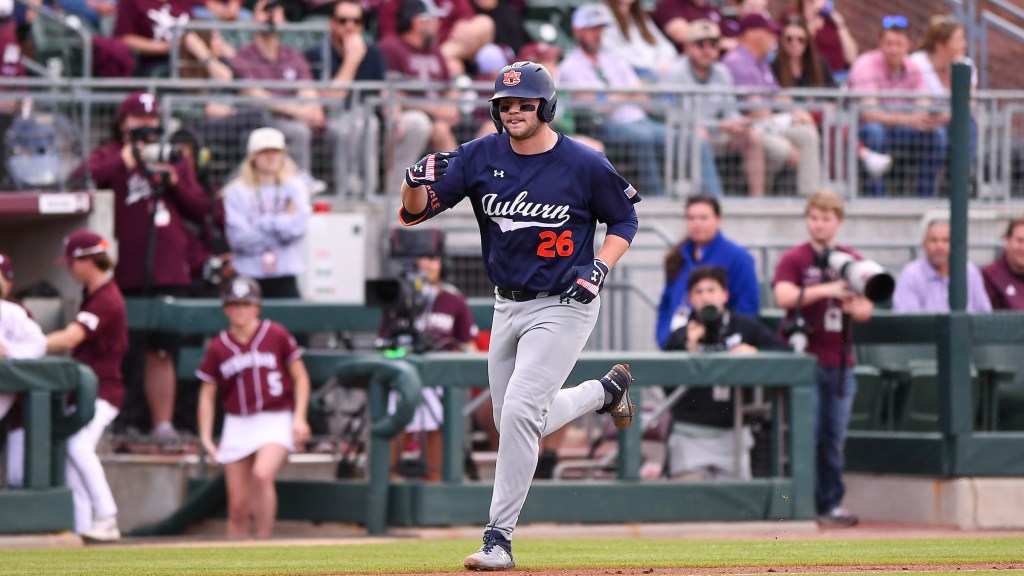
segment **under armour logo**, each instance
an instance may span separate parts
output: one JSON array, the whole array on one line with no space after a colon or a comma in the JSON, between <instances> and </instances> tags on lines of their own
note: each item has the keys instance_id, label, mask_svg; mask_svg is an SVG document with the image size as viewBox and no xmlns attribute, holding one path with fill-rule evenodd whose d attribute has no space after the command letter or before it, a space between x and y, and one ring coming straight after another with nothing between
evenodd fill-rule
<instances>
[{"instance_id":1,"label":"under armour logo","mask_svg":"<svg viewBox=\"0 0 1024 576\"><path fill-rule=\"evenodd\" d=\"M504 174L504 170L494 170L493 172L493 176L497 178L504 178L505 172Z\"/></svg>"}]
</instances>

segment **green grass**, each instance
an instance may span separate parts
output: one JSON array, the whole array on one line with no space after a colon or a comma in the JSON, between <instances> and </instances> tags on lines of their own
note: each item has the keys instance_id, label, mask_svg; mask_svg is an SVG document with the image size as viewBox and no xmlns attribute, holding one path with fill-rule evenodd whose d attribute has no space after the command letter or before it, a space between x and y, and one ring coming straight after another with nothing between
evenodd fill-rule
<instances>
[{"instance_id":1,"label":"green grass","mask_svg":"<svg viewBox=\"0 0 1024 576\"><path fill-rule=\"evenodd\" d=\"M94 546L78 549L15 551L0 551L0 575L170 575L268 575L381 574L462 571L461 559L477 548L477 540L431 541L406 540L386 544L167 548ZM600 539L543 541L524 538L516 542L514 553L520 569L626 568L664 568L738 566L914 564L959 564L989 562L1021 562L1023 544L1016 538L967 538L963 539L871 539L844 541L740 540L718 541L694 540L627 540Z\"/></svg>"}]
</instances>

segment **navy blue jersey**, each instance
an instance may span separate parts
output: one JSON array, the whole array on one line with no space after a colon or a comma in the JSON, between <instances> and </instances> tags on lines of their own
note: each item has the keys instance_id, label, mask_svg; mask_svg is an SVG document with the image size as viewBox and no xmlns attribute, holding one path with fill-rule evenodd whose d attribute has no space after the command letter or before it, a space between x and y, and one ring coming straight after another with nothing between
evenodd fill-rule
<instances>
[{"instance_id":1,"label":"navy blue jersey","mask_svg":"<svg viewBox=\"0 0 1024 576\"><path fill-rule=\"evenodd\" d=\"M464 198L469 198L479 224L484 262L491 281L498 287L533 292L557 292L565 287L562 278L573 266L592 263L596 223L600 221L610 226L637 218L632 205L640 200L635 190L612 166L605 156L559 133L557 144L549 151L533 155L520 155L513 151L507 133L489 135L458 146L459 156L451 159L446 175L439 181L429 186L427 209L413 224L453 207Z\"/></svg>"}]
</instances>

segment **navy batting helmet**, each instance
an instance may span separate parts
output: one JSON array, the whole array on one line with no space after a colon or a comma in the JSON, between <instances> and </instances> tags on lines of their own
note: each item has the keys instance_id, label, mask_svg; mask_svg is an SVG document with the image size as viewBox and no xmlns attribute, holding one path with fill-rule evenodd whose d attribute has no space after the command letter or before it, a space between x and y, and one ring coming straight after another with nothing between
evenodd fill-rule
<instances>
[{"instance_id":1,"label":"navy batting helmet","mask_svg":"<svg viewBox=\"0 0 1024 576\"><path fill-rule=\"evenodd\" d=\"M498 108L498 101L503 98L540 98L540 106L537 112L541 121L550 123L555 115L557 99L553 78L547 69L543 65L529 61L518 61L501 68L495 81L495 91L490 100L490 115L499 134L503 131Z\"/></svg>"}]
</instances>

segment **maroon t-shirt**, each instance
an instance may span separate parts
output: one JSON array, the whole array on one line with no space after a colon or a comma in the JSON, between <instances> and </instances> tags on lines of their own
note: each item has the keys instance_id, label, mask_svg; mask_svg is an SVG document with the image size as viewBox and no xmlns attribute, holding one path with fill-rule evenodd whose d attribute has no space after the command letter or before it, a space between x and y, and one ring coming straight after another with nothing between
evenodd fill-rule
<instances>
[{"instance_id":1,"label":"maroon t-shirt","mask_svg":"<svg viewBox=\"0 0 1024 576\"><path fill-rule=\"evenodd\" d=\"M801 313L809 328L807 352L817 356L819 365L837 369L841 363L840 353L844 336L840 330L826 330L825 316L829 308L841 309L841 301L837 299L825 299L810 305L802 305ZM781 258L772 281L772 287L782 281L791 282L800 288L841 279L838 272L829 268L823 269L815 264L815 253L810 243L805 243L787 251ZM850 367L854 366L854 358L852 348L852 340L848 340L846 366ZM863 259L858 253L846 247L838 246L836 249L849 254L858 260ZM791 320L794 316L794 310L787 311L786 319Z\"/></svg>"},{"instance_id":2,"label":"maroon t-shirt","mask_svg":"<svg viewBox=\"0 0 1024 576\"><path fill-rule=\"evenodd\" d=\"M117 4L115 25L112 36L120 38L126 35L136 35L147 39L164 40L169 41L170 28L158 26L158 22L167 21L171 18L176 18L184 14L189 14L194 6L203 5L203 0L119 0ZM169 54L160 56L139 56L139 69L145 69L154 64L169 60Z\"/></svg>"},{"instance_id":3,"label":"maroon t-shirt","mask_svg":"<svg viewBox=\"0 0 1024 576\"><path fill-rule=\"evenodd\" d=\"M153 188L138 166L129 170L121 157L121 143L112 142L94 150L85 162L98 189L113 189L115 196L115 235L119 244L119 256L114 276L122 290L140 289L144 284L146 249L153 205ZM176 186L170 187L161 195L155 219L156 229L152 287L169 287L186 286L191 283L188 255L189 233L184 227L183 218L200 222L209 210L209 200L184 158L175 166L179 181ZM80 174L84 167L80 166L75 172Z\"/></svg>"},{"instance_id":4,"label":"maroon t-shirt","mask_svg":"<svg viewBox=\"0 0 1024 576\"><path fill-rule=\"evenodd\" d=\"M225 330L212 340L196 375L202 381L216 384L223 409L230 414L247 415L262 411L284 411L294 408L294 384L289 371L290 364L302 356L295 340L283 326L268 320L262 320L253 338L247 343L240 343Z\"/></svg>"},{"instance_id":5,"label":"maroon t-shirt","mask_svg":"<svg viewBox=\"0 0 1024 576\"><path fill-rule=\"evenodd\" d=\"M395 35L381 40L378 45L385 57L389 78L438 82L448 82L451 78L443 57L436 44L421 50L407 43L402 37ZM428 91L427 96L436 95L436 91Z\"/></svg>"},{"instance_id":6,"label":"maroon t-shirt","mask_svg":"<svg viewBox=\"0 0 1024 576\"><path fill-rule=\"evenodd\" d=\"M981 270L986 288L993 310L1024 310L1024 276L1016 274L1010 269L1005 254Z\"/></svg>"},{"instance_id":7,"label":"maroon t-shirt","mask_svg":"<svg viewBox=\"0 0 1024 576\"><path fill-rule=\"evenodd\" d=\"M115 407L120 408L124 395L121 368L122 359L128 347L128 335L125 302L121 292L113 281L108 281L91 294L86 294L80 310L73 320L84 328L87 337L72 351L72 357L78 361L89 366L95 373L99 381L99 397Z\"/></svg>"},{"instance_id":8,"label":"maroon t-shirt","mask_svg":"<svg viewBox=\"0 0 1024 576\"><path fill-rule=\"evenodd\" d=\"M439 42L443 42L448 39L452 29L457 21L474 17L476 13L470 0L436 0L435 5L447 14L441 19L438 35ZM398 34L397 25L398 13L403 0L384 0L378 10L378 38L382 39Z\"/></svg>"},{"instance_id":9,"label":"maroon t-shirt","mask_svg":"<svg viewBox=\"0 0 1024 576\"><path fill-rule=\"evenodd\" d=\"M708 19L718 24L723 36L730 37L738 36L739 30L737 22L723 17L719 9L708 0L702 5L695 5L692 0L659 0L651 14L652 19L662 31L668 22L676 18L681 18L689 22L699 19ZM676 47L682 52L684 47L680 45Z\"/></svg>"},{"instance_id":10,"label":"maroon t-shirt","mask_svg":"<svg viewBox=\"0 0 1024 576\"><path fill-rule=\"evenodd\" d=\"M0 76L5 77L20 77L26 75L22 59L22 52L16 34L16 23L12 20L4 23L0 23Z\"/></svg>"},{"instance_id":11,"label":"maroon t-shirt","mask_svg":"<svg viewBox=\"0 0 1024 576\"><path fill-rule=\"evenodd\" d=\"M444 285L432 301L428 302L429 310L416 318L416 328L428 336L427 345L433 350L457 351L465 344L475 340L478 332L465 296L451 285ZM386 336L390 330L394 320L393 316L385 316L380 332L381 336Z\"/></svg>"},{"instance_id":12,"label":"maroon t-shirt","mask_svg":"<svg viewBox=\"0 0 1024 576\"><path fill-rule=\"evenodd\" d=\"M304 81L313 79L309 63L302 53L288 46L281 44L279 48L277 61L270 61L265 59L254 44L249 44L240 50L230 62L231 67L239 79L252 80L267 80ZM294 94L295 90L283 89L268 89L273 95L286 96Z\"/></svg>"}]
</instances>

